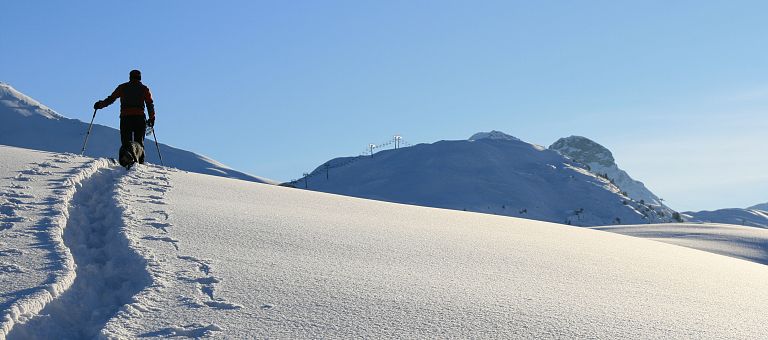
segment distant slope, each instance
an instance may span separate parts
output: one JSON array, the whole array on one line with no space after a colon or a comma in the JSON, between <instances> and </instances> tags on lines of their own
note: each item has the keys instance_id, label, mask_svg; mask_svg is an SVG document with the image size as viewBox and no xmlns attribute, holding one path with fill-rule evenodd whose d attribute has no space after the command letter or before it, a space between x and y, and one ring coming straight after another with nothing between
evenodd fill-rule
<instances>
[{"instance_id":1,"label":"distant slope","mask_svg":"<svg viewBox=\"0 0 768 340\"><path fill-rule=\"evenodd\" d=\"M40 103L16 90L8 84L0 83L0 144L46 151L80 153L89 123L66 118ZM271 181L234 170L220 163L201 155L160 143L164 163L169 166L188 171L212 175L265 183ZM94 123L85 155L93 157L116 157L120 144L119 130ZM147 162L160 164L154 143L148 140L145 144Z\"/></svg>"},{"instance_id":2,"label":"distant slope","mask_svg":"<svg viewBox=\"0 0 768 340\"><path fill-rule=\"evenodd\" d=\"M759 210L768 211L768 203L763 203L747 208L750 209Z\"/></svg>"},{"instance_id":3,"label":"distant slope","mask_svg":"<svg viewBox=\"0 0 768 340\"><path fill-rule=\"evenodd\" d=\"M596 227L592 229L612 232L620 234L654 240L746 260L768 265L768 229L737 225L721 224L677 223L663 224L623 226Z\"/></svg>"},{"instance_id":4,"label":"distant slope","mask_svg":"<svg viewBox=\"0 0 768 340\"><path fill-rule=\"evenodd\" d=\"M722 209L711 211L685 212L681 214L686 221L693 222L718 223L748 226L764 228L768 228L768 212L763 210L753 209L729 208L731 209Z\"/></svg>"},{"instance_id":5,"label":"distant slope","mask_svg":"<svg viewBox=\"0 0 768 340\"><path fill-rule=\"evenodd\" d=\"M634 224L671 221L671 214L661 213L620 194L620 190L606 179L600 178L579 167L555 151L527 143L497 131L475 134L470 140L444 141L376 153L373 157L339 158L328 161L328 174L324 165L319 166L311 176L293 183L300 188L365 198L426 206L487 213L577 225Z\"/></svg>"}]
</instances>

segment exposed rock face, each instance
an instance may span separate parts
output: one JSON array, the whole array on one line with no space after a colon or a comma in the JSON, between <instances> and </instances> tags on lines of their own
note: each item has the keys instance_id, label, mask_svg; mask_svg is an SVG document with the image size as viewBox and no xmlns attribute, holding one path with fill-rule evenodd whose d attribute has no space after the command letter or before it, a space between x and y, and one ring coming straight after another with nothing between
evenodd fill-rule
<instances>
[{"instance_id":1,"label":"exposed rock face","mask_svg":"<svg viewBox=\"0 0 768 340\"><path fill-rule=\"evenodd\" d=\"M624 171L618 167L612 154L608 149L597 143L585 137L577 136L569 136L571 137L561 138L550 146L549 149L556 151L563 155L589 167L590 171L596 174L607 177L631 198L637 201L642 201L651 205L660 206L662 202L659 198L648 189L645 186L642 182L635 180Z\"/></svg>"}]
</instances>

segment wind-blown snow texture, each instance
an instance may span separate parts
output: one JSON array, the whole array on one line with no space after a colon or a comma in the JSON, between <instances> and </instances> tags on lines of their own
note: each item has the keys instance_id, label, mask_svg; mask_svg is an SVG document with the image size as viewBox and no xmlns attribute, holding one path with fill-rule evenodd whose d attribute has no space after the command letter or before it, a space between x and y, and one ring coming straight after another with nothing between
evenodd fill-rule
<instances>
[{"instance_id":1,"label":"wind-blown snow texture","mask_svg":"<svg viewBox=\"0 0 768 340\"><path fill-rule=\"evenodd\" d=\"M170 337L261 338L692 338L766 338L765 317L768 313L768 267L752 262L653 241L587 229L514 218L379 202L176 171L150 165L137 167L127 172L102 160L0 147L0 189L6 228L0 231L0 268L19 268L0 275L3 331L45 339L51 329L106 338ZM105 299L82 299L102 316L77 316L81 322L67 322L53 311L56 305L74 307L66 296L77 293L79 281L105 294ZM48 293L48 278L73 277L56 295ZM96 248L104 248L105 263L91 263ZM114 268L126 268L132 278L114 276ZM92 243L75 234L85 231L96 236ZM112 278L127 284L113 286Z\"/></svg>"},{"instance_id":2,"label":"wind-blown snow texture","mask_svg":"<svg viewBox=\"0 0 768 340\"><path fill-rule=\"evenodd\" d=\"M293 183L296 187L357 197L409 204L495 214L584 226L619 224L637 224L653 222L668 222L672 220L672 212L667 209L643 205L621 194L621 190L606 179L597 176L559 153L520 140L497 131L479 133L464 141L442 141L432 144L421 144L411 147L379 152L372 157L336 158L318 167L309 178Z\"/></svg>"},{"instance_id":3,"label":"wind-blown snow texture","mask_svg":"<svg viewBox=\"0 0 768 340\"><path fill-rule=\"evenodd\" d=\"M0 83L0 144L46 151L80 153L89 123L63 117L42 104L16 90L8 84ZM182 170L259 182L272 182L267 180L237 171L204 156L169 146L161 143L160 148L165 164ZM116 158L120 143L119 130L94 123L85 154L87 156ZM147 162L160 164L154 142L148 139L145 144ZM115 109L98 111L97 117L107 115L117 115ZM160 115L157 128L158 132L162 132L162 118Z\"/></svg>"}]
</instances>

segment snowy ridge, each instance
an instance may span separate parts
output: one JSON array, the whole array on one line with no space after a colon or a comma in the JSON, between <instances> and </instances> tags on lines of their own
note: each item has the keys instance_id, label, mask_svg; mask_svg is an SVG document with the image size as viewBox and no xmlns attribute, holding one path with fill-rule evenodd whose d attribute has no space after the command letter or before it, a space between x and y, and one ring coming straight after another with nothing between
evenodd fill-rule
<instances>
[{"instance_id":1,"label":"snowy ridge","mask_svg":"<svg viewBox=\"0 0 768 340\"><path fill-rule=\"evenodd\" d=\"M76 277L75 264L71 251L65 244L63 238L64 229L70 216L68 207L80 186L98 171L109 167L109 161L105 159L95 159L86 164L70 177L65 180L59 192L60 196L50 198L49 201L56 202L51 208L53 215L48 223L46 232L52 243L54 256L60 263L61 268L53 272L50 282L15 302L8 308L2 312L2 320L0 320L0 339L4 339L17 322L26 320L38 313L49 303L66 291L73 283ZM63 155L57 158L60 162L66 162L75 156L72 155Z\"/></svg>"},{"instance_id":2,"label":"snowy ridge","mask_svg":"<svg viewBox=\"0 0 768 340\"><path fill-rule=\"evenodd\" d=\"M749 209L760 210L764 211L768 211L768 203L761 203L763 204L758 204L748 208Z\"/></svg>"},{"instance_id":3,"label":"snowy ridge","mask_svg":"<svg viewBox=\"0 0 768 340\"><path fill-rule=\"evenodd\" d=\"M642 201L651 205L658 206L662 205L661 199L654 194L641 182L633 179L623 170L618 167L612 154L607 148L585 137L577 136L569 136L571 137L561 138L550 146L549 149L557 151L563 155L588 166L591 172L600 175L606 176L631 198L637 201Z\"/></svg>"},{"instance_id":4,"label":"snowy ridge","mask_svg":"<svg viewBox=\"0 0 768 340\"><path fill-rule=\"evenodd\" d=\"M4 106L7 109L23 116L29 116L36 115L55 120L62 119L63 117L51 109L28 96L18 91L7 83L0 82L0 106Z\"/></svg>"},{"instance_id":5,"label":"snowy ridge","mask_svg":"<svg viewBox=\"0 0 768 340\"><path fill-rule=\"evenodd\" d=\"M488 132L480 132L475 134L471 136L468 140L472 141L476 141L482 139L508 140L511 141L521 141L521 140L513 136L507 134L503 132L495 130Z\"/></svg>"},{"instance_id":6,"label":"snowy ridge","mask_svg":"<svg viewBox=\"0 0 768 340\"><path fill-rule=\"evenodd\" d=\"M714 223L719 223L755 227L764 228L768 228L768 211L753 209L730 208L711 211L685 212L681 214L687 222Z\"/></svg>"},{"instance_id":7,"label":"snowy ridge","mask_svg":"<svg viewBox=\"0 0 768 340\"><path fill-rule=\"evenodd\" d=\"M1 84L0 89L0 144L24 148L56 152L80 153L89 123L64 117L6 84ZM159 143L165 165L188 171L263 183L275 183L273 181L235 170L205 156ZM98 124L107 120L117 122L117 105L98 111L92 129L85 152L86 156L116 158L120 143L119 130ZM145 153L147 162L158 164L160 163L155 143L147 138L145 145ZM162 142L162 115L156 128ZM86 108L89 117L93 112L91 108Z\"/></svg>"},{"instance_id":8,"label":"snowy ridge","mask_svg":"<svg viewBox=\"0 0 768 340\"><path fill-rule=\"evenodd\" d=\"M673 221L673 211L633 200L608 179L597 175L555 151L522 141L498 131L476 134L468 140L446 141L378 152L372 156L333 159L319 166L306 177L291 183L294 187L358 197L409 204L486 213L583 226L654 223Z\"/></svg>"}]
</instances>

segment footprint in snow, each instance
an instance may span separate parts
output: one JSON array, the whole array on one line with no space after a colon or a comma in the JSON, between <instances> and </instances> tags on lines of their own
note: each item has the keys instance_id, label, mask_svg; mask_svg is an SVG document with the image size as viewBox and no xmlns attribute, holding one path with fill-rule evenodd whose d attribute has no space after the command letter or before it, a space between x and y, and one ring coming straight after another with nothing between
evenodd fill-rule
<instances>
[{"instance_id":1,"label":"footprint in snow","mask_svg":"<svg viewBox=\"0 0 768 340\"><path fill-rule=\"evenodd\" d=\"M2 196L19 199L26 198L26 199L30 199L34 198L34 196L15 190L10 190L6 191L0 192L0 196Z\"/></svg>"},{"instance_id":2,"label":"footprint in snow","mask_svg":"<svg viewBox=\"0 0 768 340\"><path fill-rule=\"evenodd\" d=\"M24 273L24 270L20 267L16 265L10 264L11 265L0 264L0 273Z\"/></svg>"},{"instance_id":3,"label":"footprint in snow","mask_svg":"<svg viewBox=\"0 0 768 340\"><path fill-rule=\"evenodd\" d=\"M211 308L222 310L233 310L243 308L242 305L231 303L222 298L216 297L215 294L216 284L220 283L221 279L215 276L211 275L211 267L208 261L199 259L192 256L177 256L177 258L188 261L197 265L197 270L207 276L195 278L179 277L180 280L195 284L197 289L204 300L202 304ZM191 306L202 307L199 299L193 299L194 303L190 304Z\"/></svg>"},{"instance_id":4,"label":"footprint in snow","mask_svg":"<svg viewBox=\"0 0 768 340\"><path fill-rule=\"evenodd\" d=\"M154 200L161 200L164 198L161 196L153 195L150 195L146 196L139 196L142 197Z\"/></svg>"},{"instance_id":5,"label":"footprint in snow","mask_svg":"<svg viewBox=\"0 0 768 340\"><path fill-rule=\"evenodd\" d=\"M46 176L51 175L53 174L49 171L42 170L38 168L34 168L30 169L21 171L21 174L33 176Z\"/></svg>"},{"instance_id":6,"label":"footprint in snow","mask_svg":"<svg viewBox=\"0 0 768 340\"><path fill-rule=\"evenodd\" d=\"M155 222L151 223L148 224L154 228L158 229L165 233L169 233L168 232L167 228L172 226L172 225L168 223Z\"/></svg>"},{"instance_id":7,"label":"footprint in snow","mask_svg":"<svg viewBox=\"0 0 768 340\"><path fill-rule=\"evenodd\" d=\"M154 210L156 211L152 211L152 213L157 214L163 217L165 219L163 220L168 220L170 216L168 212L161 210Z\"/></svg>"},{"instance_id":8,"label":"footprint in snow","mask_svg":"<svg viewBox=\"0 0 768 340\"><path fill-rule=\"evenodd\" d=\"M52 163L47 161L48 162L37 163L37 165L41 168L47 168L60 169L61 167Z\"/></svg>"},{"instance_id":9,"label":"footprint in snow","mask_svg":"<svg viewBox=\"0 0 768 340\"><path fill-rule=\"evenodd\" d=\"M178 252L179 248L177 244L179 241L174 239L170 237L149 236L145 236L141 239L148 240L153 240L167 242L172 244Z\"/></svg>"},{"instance_id":10,"label":"footprint in snow","mask_svg":"<svg viewBox=\"0 0 768 340\"><path fill-rule=\"evenodd\" d=\"M24 176L24 174L19 174L13 178L15 179L13 180L25 182L29 182L33 181L33 179L29 177Z\"/></svg>"},{"instance_id":11,"label":"footprint in snow","mask_svg":"<svg viewBox=\"0 0 768 340\"><path fill-rule=\"evenodd\" d=\"M21 250L15 249L8 249L4 250L0 250L0 256L18 256L23 255L23 252Z\"/></svg>"},{"instance_id":12,"label":"footprint in snow","mask_svg":"<svg viewBox=\"0 0 768 340\"><path fill-rule=\"evenodd\" d=\"M227 302L222 299L214 299L214 300L202 302L207 306L215 309L226 310L234 310L243 308L243 306L242 305L234 304Z\"/></svg>"},{"instance_id":13,"label":"footprint in snow","mask_svg":"<svg viewBox=\"0 0 768 340\"><path fill-rule=\"evenodd\" d=\"M206 275L210 275L211 269L210 265L207 260L202 260L192 256L188 256L180 255L182 256L177 256L177 258L188 261L192 262L198 265L198 270Z\"/></svg>"},{"instance_id":14,"label":"footprint in snow","mask_svg":"<svg viewBox=\"0 0 768 340\"><path fill-rule=\"evenodd\" d=\"M135 202L142 203L146 203L158 205L166 205L166 203L162 201L158 200L138 200Z\"/></svg>"},{"instance_id":15,"label":"footprint in snow","mask_svg":"<svg viewBox=\"0 0 768 340\"><path fill-rule=\"evenodd\" d=\"M156 331L140 334L139 337L179 337L198 338L209 337L215 332L223 331L223 328L215 324L204 325L195 323L195 324L186 325L166 328Z\"/></svg>"},{"instance_id":16,"label":"footprint in snow","mask_svg":"<svg viewBox=\"0 0 768 340\"><path fill-rule=\"evenodd\" d=\"M16 216L16 208L15 206L8 203L3 203L5 204L0 205L0 215L11 216Z\"/></svg>"}]
</instances>

